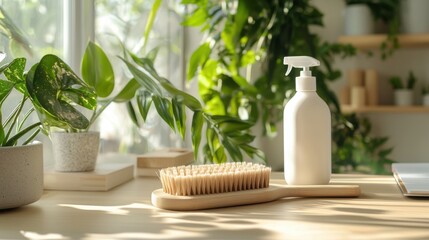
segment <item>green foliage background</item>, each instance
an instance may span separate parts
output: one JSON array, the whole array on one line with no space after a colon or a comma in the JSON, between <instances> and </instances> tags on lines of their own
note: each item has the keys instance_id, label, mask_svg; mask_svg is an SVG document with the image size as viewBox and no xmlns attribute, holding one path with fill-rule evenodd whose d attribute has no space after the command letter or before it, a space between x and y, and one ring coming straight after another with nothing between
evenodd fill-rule
<instances>
[{"instance_id":1,"label":"green foliage background","mask_svg":"<svg viewBox=\"0 0 429 240\"><path fill-rule=\"evenodd\" d=\"M311 27L323 27L323 14L307 0L296 1L290 0L255 1L249 0L227 1L201 0L185 0L181 2L188 5L193 11L183 20L185 25L200 28L205 35L205 39L195 51L190 59L187 77L191 81L196 75L199 85L199 93L205 104L205 110L212 113L243 118L255 124L261 118L265 135L276 134L276 124L282 117L284 102L294 95L295 83L295 74L285 77L285 68L282 61L284 56L296 56L300 55L311 56L320 60L321 66L312 70L317 79L317 92L329 105L332 113L333 155L333 168L335 172L350 170L354 171L365 169L369 172L384 173L388 164L392 162L388 156L392 149L382 149L388 138L370 138L370 123L353 115L347 116L342 114L337 98L329 88L328 83L336 80L341 76L341 72L333 67L335 57L349 57L355 55L355 50L352 46L326 42L311 31ZM259 67L260 74L252 76L254 67ZM358 169L359 166L369 167Z\"/></svg>"}]
</instances>

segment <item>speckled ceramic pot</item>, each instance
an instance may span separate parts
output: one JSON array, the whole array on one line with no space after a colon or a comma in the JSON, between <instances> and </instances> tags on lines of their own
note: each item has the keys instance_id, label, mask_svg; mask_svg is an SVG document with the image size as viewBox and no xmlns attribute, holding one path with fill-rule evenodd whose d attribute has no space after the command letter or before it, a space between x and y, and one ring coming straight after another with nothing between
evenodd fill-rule
<instances>
[{"instance_id":1,"label":"speckled ceramic pot","mask_svg":"<svg viewBox=\"0 0 429 240\"><path fill-rule=\"evenodd\" d=\"M0 147L0 209L5 209L18 207L32 203L40 199L43 192L43 145L40 143L30 144L30 145L11 147Z\"/></svg>"},{"instance_id":2,"label":"speckled ceramic pot","mask_svg":"<svg viewBox=\"0 0 429 240\"><path fill-rule=\"evenodd\" d=\"M51 132L51 138L53 151L53 155L55 160L55 170L63 172L81 172L92 171L94 170L99 150L99 132L85 132L77 133L55 132Z\"/></svg>"}]
</instances>

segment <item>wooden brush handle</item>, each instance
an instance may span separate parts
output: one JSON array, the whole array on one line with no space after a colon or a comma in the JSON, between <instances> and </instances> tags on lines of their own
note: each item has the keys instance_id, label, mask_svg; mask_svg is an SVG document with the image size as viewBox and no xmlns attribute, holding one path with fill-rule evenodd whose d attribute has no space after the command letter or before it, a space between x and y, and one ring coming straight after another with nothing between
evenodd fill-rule
<instances>
[{"instance_id":1,"label":"wooden brush handle","mask_svg":"<svg viewBox=\"0 0 429 240\"><path fill-rule=\"evenodd\" d=\"M155 190L152 194L152 204L157 207L162 209L186 211L235 206L268 202L287 197L358 197L360 194L360 188L356 185L274 185L270 185L270 187L261 189L214 194L186 196L177 196L164 193L162 189Z\"/></svg>"},{"instance_id":2,"label":"wooden brush handle","mask_svg":"<svg viewBox=\"0 0 429 240\"><path fill-rule=\"evenodd\" d=\"M278 199L286 197L356 197L360 195L360 190L359 186L355 185L282 185L284 186L276 185L269 185L277 189L273 190L272 194L277 195Z\"/></svg>"}]
</instances>

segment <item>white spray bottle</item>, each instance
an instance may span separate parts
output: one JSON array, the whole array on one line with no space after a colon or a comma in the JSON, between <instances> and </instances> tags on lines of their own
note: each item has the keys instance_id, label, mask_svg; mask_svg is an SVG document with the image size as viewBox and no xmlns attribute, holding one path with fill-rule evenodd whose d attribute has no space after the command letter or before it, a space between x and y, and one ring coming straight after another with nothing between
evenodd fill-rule
<instances>
[{"instance_id":1,"label":"white spray bottle","mask_svg":"<svg viewBox=\"0 0 429 240\"><path fill-rule=\"evenodd\" d=\"M316 92L316 79L311 74L310 67L319 66L320 62L312 57L304 56L297 56L295 57L284 57L284 64L288 66L286 75L288 75L294 66L302 69L300 76L296 78L296 94L289 101L286 105L284 111L284 169L285 179L287 183L292 185L325 184L329 184L331 173L331 117L329 108L325 102L320 98Z\"/></svg>"}]
</instances>

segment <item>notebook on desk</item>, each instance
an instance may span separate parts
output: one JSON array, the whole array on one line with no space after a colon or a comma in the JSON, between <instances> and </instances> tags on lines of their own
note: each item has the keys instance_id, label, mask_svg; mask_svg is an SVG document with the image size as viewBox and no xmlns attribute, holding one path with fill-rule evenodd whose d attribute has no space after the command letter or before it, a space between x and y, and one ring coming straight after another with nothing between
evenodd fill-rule
<instances>
[{"instance_id":1,"label":"notebook on desk","mask_svg":"<svg viewBox=\"0 0 429 240\"><path fill-rule=\"evenodd\" d=\"M396 181L404 196L429 197L429 163L393 163L392 166L392 171Z\"/></svg>"}]
</instances>

